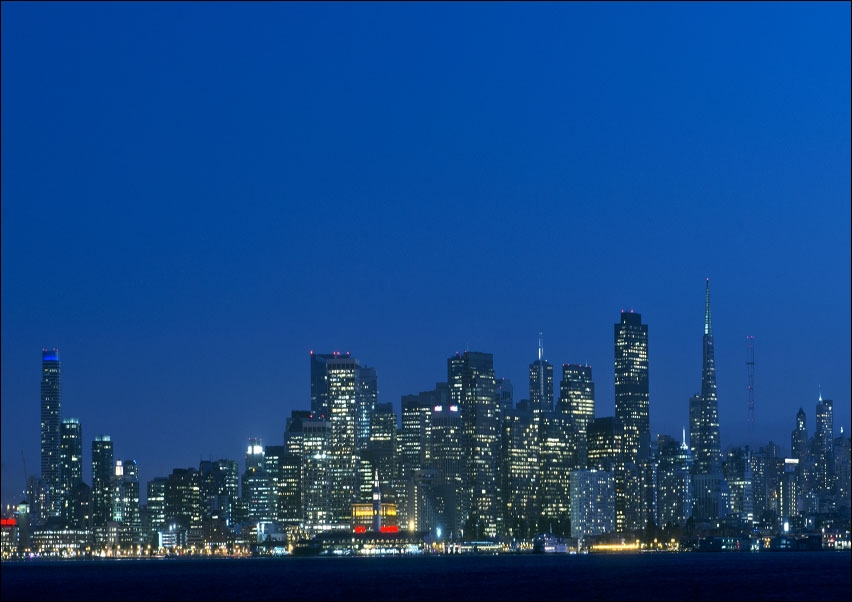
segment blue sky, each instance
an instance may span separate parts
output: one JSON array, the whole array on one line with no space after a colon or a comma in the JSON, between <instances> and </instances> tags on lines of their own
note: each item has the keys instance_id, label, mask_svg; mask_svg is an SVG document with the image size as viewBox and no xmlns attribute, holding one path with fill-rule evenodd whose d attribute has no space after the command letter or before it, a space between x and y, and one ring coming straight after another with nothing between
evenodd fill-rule
<instances>
[{"instance_id":1,"label":"blue sky","mask_svg":"<svg viewBox=\"0 0 852 602\"><path fill-rule=\"evenodd\" d=\"M512 379L517 400L527 396L527 371L543 331L546 358L554 364L591 363L596 387L596 416L613 415L613 327L623 309L638 311L649 328L651 431L678 436L687 422L687 399L699 390L705 278L711 280L722 445L778 443L788 449L797 409L804 408L811 433L818 394L835 401L835 432L850 422L850 5L837 3L2 3L2 504L20 500L24 482L21 451L31 474L38 472L40 351L58 346L63 360L63 416L80 418L84 438L85 480L89 481L91 440L109 433L118 459L136 459L143 482L209 458L242 458L249 436L280 444L290 411L309 408L309 352L346 351L377 370L380 400L399 406L401 395L427 390L446 378L446 358L466 349L493 353L496 375ZM755 336L756 432L747 432L746 336Z\"/></svg>"}]
</instances>

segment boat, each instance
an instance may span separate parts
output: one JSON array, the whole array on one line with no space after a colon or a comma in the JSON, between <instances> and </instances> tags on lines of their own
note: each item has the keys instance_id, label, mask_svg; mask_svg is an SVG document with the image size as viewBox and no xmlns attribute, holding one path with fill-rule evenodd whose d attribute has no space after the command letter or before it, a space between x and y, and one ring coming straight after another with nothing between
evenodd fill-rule
<instances>
[{"instance_id":1,"label":"boat","mask_svg":"<svg viewBox=\"0 0 852 602\"><path fill-rule=\"evenodd\" d=\"M568 553L568 548L567 544L563 538L557 536L552 533L542 533L535 536L533 542L533 553Z\"/></svg>"}]
</instances>

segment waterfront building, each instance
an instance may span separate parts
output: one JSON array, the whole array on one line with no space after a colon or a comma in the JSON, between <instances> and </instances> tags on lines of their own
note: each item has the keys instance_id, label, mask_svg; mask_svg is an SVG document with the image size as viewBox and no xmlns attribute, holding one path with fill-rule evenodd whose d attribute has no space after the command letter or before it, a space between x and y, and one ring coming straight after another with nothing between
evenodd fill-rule
<instances>
[{"instance_id":1,"label":"waterfront building","mask_svg":"<svg viewBox=\"0 0 852 602\"><path fill-rule=\"evenodd\" d=\"M576 464L576 449L571 446L571 422L569 418L559 413L554 412L542 415L540 425L540 465L538 496L540 512L538 532L546 531L562 537L570 535L570 472Z\"/></svg>"},{"instance_id":2,"label":"waterfront building","mask_svg":"<svg viewBox=\"0 0 852 602\"><path fill-rule=\"evenodd\" d=\"M814 484L820 500L820 509L825 512L830 510L832 505L835 487L834 483L833 432L833 401L828 399L823 400L821 393L816 406L816 419L813 448L814 470Z\"/></svg>"},{"instance_id":3,"label":"waterfront building","mask_svg":"<svg viewBox=\"0 0 852 602\"><path fill-rule=\"evenodd\" d=\"M287 448L283 445L266 445L264 451L264 470L267 476L269 488L270 504L269 520L279 522L282 520L279 512L280 501L279 500L283 487L283 466Z\"/></svg>"},{"instance_id":4,"label":"waterfront building","mask_svg":"<svg viewBox=\"0 0 852 602\"><path fill-rule=\"evenodd\" d=\"M430 466L414 472L414 488L411 500L415 506L412 515L416 529L425 530L441 528L446 538L461 539L463 515L464 486L466 470L463 423L460 407L449 402L433 406L430 418L430 440L431 457Z\"/></svg>"},{"instance_id":5,"label":"waterfront building","mask_svg":"<svg viewBox=\"0 0 852 602\"><path fill-rule=\"evenodd\" d=\"M201 500L202 521L221 520L228 526L233 526L238 518L238 512L240 480L239 466L237 460L222 459L214 461L201 461L199 468L199 492Z\"/></svg>"},{"instance_id":6,"label":"waterfront building","mask_svg":"<svg viewBox=\"0 0 852 602\"><path fill-rule=\"evenodd\" d=\"M466 351L448 359L448 380L451 404L459 407L462 422L464 453L464 494L462 498L462 517L465 539L478 539L494 537L501 531L502 517L499 508L499 482L497 476L500 440L500 418L498 402L495 393L495 382L492 354Z\"/></svg>"},{"instance_id":7,"label":"waterfront building","mask_svg":"<svg viewBox=\"0 0 852 602\"><path fill-rule=\"evenodd\" d=\"M162 531L166 526L166 509L165 504L166 490L168 486L168 478L164 477L157 477L147 482L147 528L145 536L146 543L154 545L158 539L157 532Z\"/></svg>"},{"instance_id":8,"label":"waterfront building","mask_svg":"<svg viewBox=\"0 0 852 602\"><path fill-rule=\"evenodd\" d=\"M169 476L164 493L165 522L167 527L173 524L187 531L188 543L193 543L200 540L202 529L202 519L199 470L191 468L174 468Z\"/></svg>"},{"instance_id":9,"label":"waterfront building","mask_svg":"<svg viewBox=\"0 0 852 602\"><path fill-rule=\"evenodd\" d=\"M753 476L751 467L749 446L732 448L727 452L723 468L723 475L729 490L729 513L749 522L754 519L753 487Z\"/></svg>"},{"instance_id":10,"label":"waterfront building","mask_svg":"<svg viewBox=\"0 0 852 602\"><path fill-rule=\"evenodd\" d=\"M539 433L531 411L517 409L505 410L502 425L502 451L501 494L506 534L515 539L531 539L536 533L538 511L537 496L539 481Z\"/></svg>"},{"instance_id":11,"label":"waterfront building","mask_svg":"<svg viewBox=\"0 0 852 602\"><path fill-rule=\"evenodd\" d=\"M75 418L65 418L60 422L60 477L61 487L60 500L62 506L60 516L67 522L73 521L75 513L72 493L82 480L83 462L83 447L82 430L79 420Z\"/></svg>"},{"instance_id":12,"label":"waterfront building","mask_svg":"<svg viewBox=\"0 0 852 602\"><path fill-rule=\"evenodd\" d=\"M852 508L850 508L850 498L852 498L852 482L850 482L850 468L852 468L852 458L850 455L850 447L852 447L852 441L849 436L843 436L843 427L840 427L840 436L834 440L834 446L835 474L837 509L839 515L845 518L848 523L852 514Z\"/></svg>"},{"instance_id":13,"label":"waterfront building","mask_svg":"<svg viewBox=\"0 0 852 602\"><path fill-rule=\"evenodd\" d=\"M61 516L63 486L62 482L60 421L61 413L61 364L58 349L42 349L41 400L40 404L41 418L41 476L46 486L46 498L42 511L44 518Z\"/></svg>"},{"instance_id":14,"label":"waterfront building","mask_svg":"<svg viewBox=\"0 0 852 602\"><path fill-rule=\"evenodd\" d=\"M100 435L95 437L92 444L92 528L104 527L112 517L112 511L114 494L112 483L115 469L113 443L109 435Z\"/></svg>"},{"instance_id":15,"label":"waterfront building","mask_svg":"<svg viewBox=\"0 0 852 602\"><path fill-rule=\"evenodd\" d=\"M241 481L241 497L243 504L247 510L247 519L252 522L269 521L273 520L273 510L274 506L273 489L269 474L266 470L265 453L261 438L250 438L245 458L245 469Z\"/></svg>"},{"instance_id":16,"label":"waterfront building","mask_svg":"<svg viewBox=\"0 0 852 602\"><path fill-rule=\"evenodd\" d=\"M331 524L343 529L348 528L351 514L351 504L358 501L357 459L356 448L356 413L358 392L360 384L360 364L347 353L343 355L337 354L326 362L328 393L330 437L329 462L328 466Z\"/></svg>"},{"instance_id":17,"label":"waterfront building","mask_svg":"<svg viewBox=\"0 0 852 602\"><path fill-rule=\"evenodd\" d=\"M594 469L573 470L570 475L571 537L577 538L581 543L584 538L600 535L614 533L616 529L615 510L615 480L613 472Z\"/></svg>"},{"instance_id":18,"label":"waterfront building","mask_svg":"<svg viewBox=\"0 0 852 602\"><path fill-rule=\"evenodd\" d=\"M694 495L693 516L698 522L710 523L726 517L730 514L730 493L728 484L719 468L708 474L693 474Z\"/></svg>"}]
</instances>

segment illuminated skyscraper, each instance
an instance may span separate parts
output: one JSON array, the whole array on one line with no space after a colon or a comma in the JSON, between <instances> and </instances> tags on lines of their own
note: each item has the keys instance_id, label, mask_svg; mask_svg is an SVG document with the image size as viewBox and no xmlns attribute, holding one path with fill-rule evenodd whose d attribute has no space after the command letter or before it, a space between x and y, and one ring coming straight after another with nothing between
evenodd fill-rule
<instances>
[{"instance_id":1,"label":"illuminated skyscraper","mask_svg":"<svg viewBox=\"0 0 852 602\"><path fill-rule=\"evenodd\" d=\"M347 353L343 355L337 354L334 358L326 360L328 389L329 423L331 432L329 465L331 518L332 524L348 528L351 516L351 504L359 501L358 494L356 439L356 411L360 382L359 374L360 368L358 361Z\"/></svg>"},{"instance_id":2,"label":"illuminated skyscraper","mask_svg":"<svg viewBox=\"0 0 852 602\"><path fill-rule=\"evenodd\" d=\"M559 413L568 418L571 426L571 443L576 449L575 467L587 467L587 426L594 419L595 407L595 397L591 366L562 364L562 379L560 385L560 394L557 409Z\"/></svg>"},{"instance_id":3,"label":"illuminated skyscraper","mask_svg":"<svg viewBox=\"0 0 852 602\"><path fill-rule=\"evenodd\" d=\"M539 434L531 412L520 409L512 409L505 412L502 424L502 453L501 494L506 532L510 537L522 539L532 538L536 533L538 518L538 506L536 497L539 483Z\"/></svg>"},{"instance_id":4,"label":"illuminated skyscraper","mask_svg":"<svg viewBox=\"0 0 852 602\"><path fill-rule=\"evenodd\" d=\"M554 404L554 390L553 367L548 361L543 358L543 348L541 336L539 336L538 359L529 365L529 398L534 420L538 419L540 415L552 412Z\"/></svg>"},{"instance_id":5,"label":"illuminated skyscraper","mask_svg":"<svg viewBox=\"0 0 852 602\"><path fill-rule=\"evenodd\" d=\"M499 508L499 485L497 476L500 440L500 418L498 402L495 390L495 380L492 354L466 351L462 356L458 354L448 359L448 380L451 404L459 407L463 431L465 474L465 489L462 502L464 531L465 538L495 537L503 520Z\"/></svg>"},{"instance_id":6,"label":"illuminated skyscraper","mask_svg":"<svg viewBox=\"0 0 852 602\"><path fill-rule=\"evenodd\" d=\"M826 500L822 505L827 505L827 500L832 499L835 486L834 479L833 434L833 400L823 399L820 393L816 409L816 420L814 436L814 473L816 489L822 499Z\"/></svg>"},{"instance_id":7,"label":"illuminated skyscraper","mask_svg":"<svg viewBox=\"0 0 852 602\"><path fill-rule=\"evenodd\" d=\"M361 366L358 375L359 380L356 401L356 451L361 451L366 448L370 440L372 420L372 415L378 402L378 389L376 371L374 367ZM370 488L370 495L372 495L372 477L366 480Z\"/></svg>"},{"instance_id":8,"label":"illuminated skyscraper","mask_svg":"<svg viewBox=\"0 0 852 602\"><path fill-rule=\"evenodd\" d=\"M83 456L83 445L81 425L78 419L74 418L62 419L60 430L61 445L60 450L60 480L62 484L61 496L62 508L61 516L70 522L75 514L72 502L72 493L77 485L82 482Z\"/></svg>"},{"instance_id":9,"label":"illuminated skyscraper","mask_svg":"<svg viewBox=\"0 0 852 602\"><path fill-rule=\"evenodd\" d=\"M694 474L708 474L721 469L721 454L716 379L714 347L710 302L710 289L709 277L706 281L705 304L705 316L702 352L702 373L700 399L700 407L696 432L690 431L690 442L695 457Z\"/></svg>"},{"instance_id":10,"label":"illuminated skyscraper","mask_svg":"<svg viewBox=\"0 0 852 602\"><path fill-rule=\"evenodd\" d=\"M113 443L109 435L95 436L92 445L92 477L91 510L92 524L95 528L104 526L112 517L113 494L112 483L114 471Z\"/></svg>"},{"instance_id":11,"label":"illuminated skyscraper","mask_svg":"<svg viewBox=\"0 0 852 602\"><path fill-rule=\"evenodd\" d=\"M62 508L62 491L60 454L61 450L60 429L61 403L61 364L58 349L42 349L41 405L41 474L47 488L47 497L45 506L42 510L44 517L60 516Z\"/></svg>"},{"instance_id":12,"label":"illuminated skyscraper","mask_svg":"<svg viewBox=\"0 0 852 602\"><path fill-rule=\"evenodd\" d=\"M641 315L632 311L628 313L622 311L620 324L614 324L615 415L622 423L624 431L624 448L626 461L636 464L648 457L650 449L649 396L648 343L648 326L641 323Z\"/></svg>"}]
</instances>

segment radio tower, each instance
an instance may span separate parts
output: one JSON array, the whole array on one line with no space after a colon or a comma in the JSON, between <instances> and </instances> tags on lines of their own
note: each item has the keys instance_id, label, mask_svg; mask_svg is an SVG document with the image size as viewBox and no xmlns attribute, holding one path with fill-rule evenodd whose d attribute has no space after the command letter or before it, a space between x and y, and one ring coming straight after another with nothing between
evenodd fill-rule
<instances>
[{"instance_id":1,"label":"radio tower","mask_svg":"<svg viewBox=\"0 0 852 602\"><path fill-rule=\"evenodd\" d=\"M753 435L755 423L754 377L754 368L755 364L754 357L754 336L746 336L746 361L748 377L748 393L747 420L748 432L750 436Z\"/></svg>"}]
</instances>

